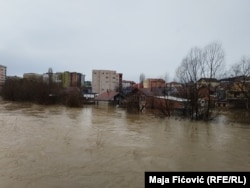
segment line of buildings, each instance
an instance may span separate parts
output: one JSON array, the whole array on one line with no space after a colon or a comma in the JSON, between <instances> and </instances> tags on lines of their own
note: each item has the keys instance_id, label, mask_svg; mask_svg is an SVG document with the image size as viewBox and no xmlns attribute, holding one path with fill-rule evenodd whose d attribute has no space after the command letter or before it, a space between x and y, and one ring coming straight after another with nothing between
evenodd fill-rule
<instances>
[{"instance_id":1,"label":"line of buildings","mask_svg":"<svg viewBox=\"0 0 250 188\"><path fill-rule=\"evenodd\" d=\"M88 81L85 81L85 75L81 73L77 72L68 72L70 71L59 72L53 73L51 69L46 73L41 74L37 73L24 73L23 75L23 79L29 79L27 80L46 82L51 82L59 84L63 87L65 88L70 87L79 87L79 88L84 86L91 87L91 89L87 91L90 92L99 94L105 91L115 91L115 90L119 91L121 90L123 86L122 73L117 73L116 71L112 70L93 70L92 73L92 82ZM12 79L17 79L20 77L12 76L7 76L6 71L7 73L7 67L2 65L0 65L0 86L2 87L4 84L7 78ZM132 82L128 82L126 83L130 83Z\"/></svg>"},{"instance_id":2,"label":"line of buildings","mask_svg":"<svg viewBox=\"0 0 250 188\"><path fill-rule=\"evenodd\" d=\"M133 81L123 80L123 73L118 73L114 70L98 70L94 69L96 70L92 70L92 82L85 82L85 75L81 73L75 72L71 72L67 71L54 73L50 70L46 73L42 74L34 73L24 73L22 78L31 80L36 81L50 82L51 81L55 83L61 84L61 86L65 88L70 87L82 87L87 84L91 89L87 92L97 93L95 94L100 94L107 91L121 91L127 88L133 87L142 88L142 87L147 88L161 87L165 87L165 81L161 79L146 79L143 84L144 85L137 84ZM7 67L0 64L0 86L3 86L7 78ZM16 77L8 77L11 78L18 78Z\"/></svg>"},{"instance_id":3,"label":"line of buildings","mask_svg":"<svg viewBox=\"0 0 250 188\"><path fill-rule=\"evenodd\" d=\"M95 94L94 96L102 94L102 93L119 92L125 95L129 94L135 88L139 89L143 88L145 91L147 90L155 95L159 96L164 95L171 96L180 96L182 93L185 87L180 83L173 82L167 83L162 79L151 78L145 79L143 83L137 84L133 81L123 80L123 74L119 73L114 70L98 70L96 69L92 70L92 82L88 81L85 81L85 75L81 73L76 72L72 72L66 71L53 73L51 68L47 73L42 74L32 73L24 73L23 76L24 79L47 82L47 83L52 82L60 84L63 88L74 87L82 88L82 94ZM248 78L243 91L241 86L243 82L241 77L237 78L232 78L217 80L216 79L208 80L206 78L202 78L198 81L199 89L199 97L205 100L207 99L209 95L213 96L213 100L216 104L224 106L231 102L237 103L241 100L245 101L247 93L250 87L250 78ZM6 74L7 70L7 66L0 65L0 88L2 87L6 80L8 78ZM208 91L206 85L210 83L210 91Z\"/></svg>"},{"instance_id":4,"label":"line of buildings","mask_svg":"<svg viewBox=\"0 0 250 188\"><path fill-rule=\"evenodd\" d=\"M41 81L49 83L50 81L54 83L60 84L61 86L65 88L70 87L80 87L84 86L85 79L85 75L81 73L75 72L71 72L67 71L54 73L48 71L48 72L43 74L31 73L24 73L22 78L37 81Z\"/></svg>"}]
</instances>

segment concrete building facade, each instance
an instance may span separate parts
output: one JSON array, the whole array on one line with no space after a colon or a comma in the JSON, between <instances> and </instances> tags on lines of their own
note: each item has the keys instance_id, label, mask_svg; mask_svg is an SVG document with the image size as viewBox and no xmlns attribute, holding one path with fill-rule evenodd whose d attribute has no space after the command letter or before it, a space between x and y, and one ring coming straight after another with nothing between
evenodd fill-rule
<instances>
[{"instance_id":1,"label":"concrete building facade","mask_svg":"<svg viewBox=\"0 0 250 188\"><path fill-rule=\"evenodd\" d=\"M0 66L0 86L3 86L5 82L6 78L6 74L7 68L5 66L1 65Z\"/></svg>"},{"instance_id":2,"label":"concrete building facade","mask_svg":"<svg viewBox=\"0 0 250 188\"><path fill-rule=\"evenodd\" d=\"M99 94L108 91L117 91L121 89L122 85L122 74L117 72L113 70L92 70L92 91L93 93L97 93Z\"/></svg>"},{"instance_id":3,"label":"concrete building facade","mask_svg":"<svg viewBox=\"0 0 250 188\"><path fill-rule=\"evenodd\" d=\"M62 85L65 89L66 88L70 86L70 72L66 71L64 73L63 71L62 78Z\"/></svg>"}]
</instances>

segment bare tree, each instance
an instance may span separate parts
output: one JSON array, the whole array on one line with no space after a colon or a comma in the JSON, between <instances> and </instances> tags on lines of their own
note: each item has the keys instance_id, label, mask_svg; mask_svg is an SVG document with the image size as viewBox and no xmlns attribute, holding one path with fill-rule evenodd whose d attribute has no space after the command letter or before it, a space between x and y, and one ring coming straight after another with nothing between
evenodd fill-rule
<instances>
[{"instance_id":1,"label":"bare tree","mask_svg":"<svg viewBox=\"0 0 250 188\"><path fill-rule=\"evenodd\" d=\"M215 42L206 46L203 51L204 58L204 62L203 75L205 78L218 78L221 73L222 75L222 69L223 67L225 54L221 44Z\"/></svg>"},{"instance_id":2,"label":"bare tree","mask_svg":"<svg viewBox=\"0 0 250 188\"><path fill-rule=\"evenodd\" d=\"M146 77L144 73L141 73L139 78L140 84L144 84L143 83Z\"/></svg>"},{"instance_id":3,"label":"bare tree","mask_svg":"<svg viewBox=\"0 0 250 188\"><path fill-rule=\"evenodd\" d=\"M190 103L190 108L191 118L199 119L198 118L198 109L198 88L197 83L198 81L201 77L203 71L202 50L196 47L191 49L187 56L183 59L181 64L178 68L176 72L177 76L178 77L180 82L183 84L183 88L181 92L181 97L189 99Z\"/></svg>"},{"instance_id":4,"label":"bare tree","mask_svg":"<svg viewBox=\"0 0 250 188\"><path fill-rule=\"evenodd\" d=\"M237 86L246 99L247 100L246 105L247 110L249 108L250 98L250 58L244 57L240 60L240 61L232 66L230 71L231 73L231 77L233 77L235 81L234 82Z\"/></svg>"},{"instance_id":5,"label":"bare tree","mask_svg":"<svg viewBox=\"0 0 250 188\"><path fill-rule=\"evenodd\" d=\"M169 80L169 74L166 72L163 78L164 81L165 79L166 84Z\"/></svg>"},{"instance_id":6,"label":"bare tree","mask_svg":"<svg viewBox=\"0 0 250 188\"><path fill-rule=\"evenodd\" d=\"M199 109L199 88L201 87L198 83L199 79L203 78L207 81L208 97L208 102L205 115L205 119L209 119L210 115L211 107L211 98L210 94L211 90L211 85L210 83L212 78L216 78L219 74L224 61L224 52L221 45L217 43L212 43L208 45L203 49L201 49L196 47L191 49L187 56L182 60L181 65L177 68L176 75L179 80L184 86L182 93L183 97L189 99L190 103L191 117L197 119L198 119L201 112Z\"/></svg>"},{"instance_id":7,"label":"bare tree","mask_svg":"<svg viewBox=\"0 0 250 188\"><path fill-rule=\"evenodd\" d=\"M250 58L244 57L239 61L239 62L232 66L231 70L231 74L232 76L236 76L237 77L242 76L248 78L246 77L250 77Z\"/></svg>"},{"instance_id":8,"label":"bare tree","mask_svg":"<svg viewBox=\"0 0 250 188\"><path fill-rule=\"evenodd\" d=\"M210 118L211 104L211 85L212 79L218 78L220 74L223 74L222 68L224 67L224 58L225 54L221 44L215 42L206 46L203 51L203 66L202 70L203 72L203 76L207 82L208 94L208 99L206 111L205 118L208 119Z\"/></svg>"},{"instance_id":9,"label":"bare tree","mask_svg":"<svg viewBox=\"0 0 250 188\"><path fill-rule=\"evenodd\" d=\"M50 86L52 84L53 78L53 70L54 69L50 68L48 70L49 84Z\"/></svg>"}]
</instances>

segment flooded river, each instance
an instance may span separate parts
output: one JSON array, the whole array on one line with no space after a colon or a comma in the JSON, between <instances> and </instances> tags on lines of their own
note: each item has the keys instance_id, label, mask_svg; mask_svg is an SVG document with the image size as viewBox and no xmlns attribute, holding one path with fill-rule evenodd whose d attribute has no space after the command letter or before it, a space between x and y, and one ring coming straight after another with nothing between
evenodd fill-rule
<instances>
[{"instance_id":1,"label":"flooded river","mask_svg":"<svg viewBox=\"0 0 250 188\"><path fill-rule=\"evenodd\" d=\"M159 118L150 113L138 114L129 114L123 109L110 107L106 105L92 106L77 109L60 106L43 106L25 103L14 103L0 101L0 108L0 188L7 188L71 188L114 187L139 188L144 187L144 171L250 171L250 126L246 124L229 123L225 116L221 116L218 121L209 123L199 122L194 122L172 118Z\"/></svg>"}]
</instances>

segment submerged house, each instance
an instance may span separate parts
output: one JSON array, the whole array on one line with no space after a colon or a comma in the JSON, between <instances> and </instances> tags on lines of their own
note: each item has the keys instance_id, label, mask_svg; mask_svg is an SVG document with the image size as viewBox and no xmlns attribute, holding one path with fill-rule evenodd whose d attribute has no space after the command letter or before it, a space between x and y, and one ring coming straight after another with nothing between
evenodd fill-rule
<instances>
[{"instance_id":1,"label":"submerged house","mask_svg":"<svg viewBox=\"0 0 250 188\"><path fill-rule=\"evenodd\" d=\"M170 114L174 111L178 110L179 111L184 109L184 105L187 100L185 99L178 98L176 97L168 96L163 92L166 90L161 89L157 90L153 90L148 88L140 88L142 89L135 88L130 94L125 97L124 103L129 111L130 110L142 111L145 109L155 109L160 111L164 114L170 116Z\"/></svg>"},{"instance_id":2,"label":"submerged house","mask_svg":"<svg viewBox=\"0 0 250 188\"><path fill-rule=\"evenodd\" d=\"M98 103L100 101L108 102L112 104L117 105L121 104L122 100L124 97L123 95L118 92L112 91L107 91L105 92L104 92L100 94L96 97L95 98L94 100Z\"/></svg>"},{"instance_id":3,"label":"submerged house","mask_svg":"<svg viewBox=\"0 0 250 188\"><path fill-rule=\"evenodd\" d=\"M149 90L151 89L141 88L134 88L126 97L124 100L124 104L127 109L130 110L142 111L146 108L151 108L153 104L153 98L154 94Z\"/></svg>"},{"instance_id":4,"label":"submerged house","mask_svg":"<svg viewBox=\"0 0 250 188\"><path fill-rule=\"evenodd\" d=\"M185 112L187 104L188 104L189 100L187 99L170 96L155 96L154 99L154 108L158 109L159 110L164 114L169 116L173 114L183 114Z\"/></svg>"},{"instance_id":5,"label":"submerged house","mask_svg":"<svg viewBox=\"0 0 250 188\"><path fill-rule=\"evenodd\" d=\"M219 106L226 106L230 108L237 108L241 109L244 108L248 109L250 105L250 99L249 101L250 91L250 77L239 76L238 77L234 77L226 78L220 80L220 86L218 87L217 96L218 99L217 104Z\"/></svg>"}]
</instances>

